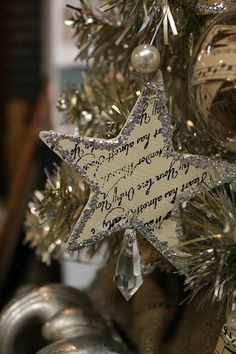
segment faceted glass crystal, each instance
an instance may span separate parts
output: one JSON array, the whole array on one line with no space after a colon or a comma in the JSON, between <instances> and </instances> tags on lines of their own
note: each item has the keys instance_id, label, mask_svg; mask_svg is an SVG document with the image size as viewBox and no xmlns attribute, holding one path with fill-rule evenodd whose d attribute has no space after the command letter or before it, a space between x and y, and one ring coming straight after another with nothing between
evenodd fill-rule
<instances>
[{"instance_id":1,"label":"faceted glass crystal","mask_svg":"<svg viewBox=\"0 0 236 354\"><path fill-rule=\"evenodd\" d=\"M143 280L141 268L141 260L139 252L137 239L136 235L136 231L132 229L126 229L124 236L120 253L118 257L115 273L113 280L116 284L118 288L127 301L133 296L142 284Z\"/></svg>"}]
</instances>

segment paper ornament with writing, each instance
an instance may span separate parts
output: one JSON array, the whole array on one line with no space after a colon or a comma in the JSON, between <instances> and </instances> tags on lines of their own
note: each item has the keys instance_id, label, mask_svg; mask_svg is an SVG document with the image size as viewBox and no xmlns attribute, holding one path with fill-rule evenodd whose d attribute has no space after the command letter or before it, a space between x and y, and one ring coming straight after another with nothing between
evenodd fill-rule
<instances>
[{"instance_id":1,"label":"paper ornament with writing","mask_svg":"<svg viewBox=\"0 0 236 354\"><path fill-rule=\"evenodd\" d=\"M235 167L225 162L218 162L208 158L186 154L178 154L173 150L164 90L161 74L159 74L146 84L122 130L116 138L108 140L83 137L76 134L72 135L64 135L52 131L40 133L41 139L88 183L91 192L89 199L69 238L67 250L72 252L89 245L104 237L112 237L113 232L133 227L171 262L175 265L175 248L178 243L178 239L176 235L176 222L171 219L172 210L178 196L197 193L202 183L210 183L212 173L215 168L218 172L218 176L231 177L235 175Z\"/></svg>"}]
</instances>

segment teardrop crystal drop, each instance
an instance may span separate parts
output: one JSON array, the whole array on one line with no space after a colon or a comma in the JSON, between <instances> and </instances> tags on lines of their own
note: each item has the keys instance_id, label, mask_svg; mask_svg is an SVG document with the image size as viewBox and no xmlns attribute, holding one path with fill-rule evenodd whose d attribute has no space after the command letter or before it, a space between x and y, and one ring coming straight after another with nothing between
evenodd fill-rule
<instances>
[{"instance_id":1,"label":"teardrop crystal drop","mask_svg":"<svg viewBox=\"0 0 236 354\"><path fill-rule=\"evenodd\" d=\"M141 260L139 252L137 239L136 235L136 231L133 229L126 229L125 231L121 250L118 257L115 273L113 280L124 297L128 301L137 291L142 284L143 280L141 268Z\"/></svg>"}]
</instances>

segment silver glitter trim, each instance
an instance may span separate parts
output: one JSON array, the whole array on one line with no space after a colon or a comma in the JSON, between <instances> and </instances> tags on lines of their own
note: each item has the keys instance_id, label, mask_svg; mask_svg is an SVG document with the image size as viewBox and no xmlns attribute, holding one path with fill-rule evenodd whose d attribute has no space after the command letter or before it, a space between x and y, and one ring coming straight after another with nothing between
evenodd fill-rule
<instances>
[{"instance_id":1,"label":"silver glitter trim","mask_svg":"<svg viewBox=\"0 0 236 354\"><path fill-rule=\"evenodd\" d=\"M67 135L54 132L43 132L41 133L47 143L52 146L51 148L61 154L71 168L73 168L77 173L83 177L90 187L91 192L90 197L69 239L66 251L72 253L82 248L89 246L105 237L110 237L114 232L129 228L135 228L159 251L178 269L185 260L181 261L180 257L176 257L176 250L170 249L167 242L160 241L151 230L145 227L143 223L133 217L125 225L113 227L112 231L104 231L97 234L82 242L78 242L79 235L83 229L88 219L92 217L96 207L97 197L100 192L99 186L93 181L88 178L85 171L78 166L74 167L72 163L73 160L68 151L63 150L59 144L60 140L66 139L78 143L82 143L88 146L92 146L96 149L102 149L111 150L115 149L119 146L126 143L135 125L139 122L149 98L154 90L156 103L155 109L162 124L161 132L164 140L165 148L163 156L167 156L179 161L202 168L215 169L220 177L211 182L210 187L214 187L220 184L223 180L227 180L236 176L236 165L220 160L214 160L208 157L188 154L181 154L174 151L172 141L172 133L167 110L165 93L163 83L162 75L159 71L156 76L145 85L144 89L126 123L121 133L117 138L108 140L88 138L74 135ZM183 237L183 232L180 217L179 218L180 205L183 201L194 196L201 191L200 185L198 188L189 188L187 192L180 194L173 210L174 221L177 218L176 229L179 239Z\"/></svg>"},{"instance_id":2,"label":"silver glitter trim","mask_svg":"<svg viewBox=\"0 0 236 354\"><path fill-rule=\"evenodd\" d=\"M228 6L232 4L234 2L231 0L227 0L223 1L217 2L210 4L197 4L195 5L196 7L197 14L201 15L218 14L227 10Z\"/></svg>"}]
</instances>

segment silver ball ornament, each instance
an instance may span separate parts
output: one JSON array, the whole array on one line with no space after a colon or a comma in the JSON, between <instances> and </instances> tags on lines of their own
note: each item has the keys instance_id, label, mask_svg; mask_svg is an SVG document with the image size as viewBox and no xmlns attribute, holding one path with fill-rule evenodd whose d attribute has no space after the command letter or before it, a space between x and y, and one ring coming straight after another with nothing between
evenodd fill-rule
<instances>
[{"instance_id":1,"label":"silver ball ornament","mask_svg":"<svg viewBox=\"0 0 236 354\"><path fill-rule=\"evenodd\" d=\"M147 44L142 44L135 48L133 52L132 51L131 61L132 65L136 71L141 73L146 74L152 73L159 69L161 59L159 50L154 46Z\"/></svg>"}]
</instances>

